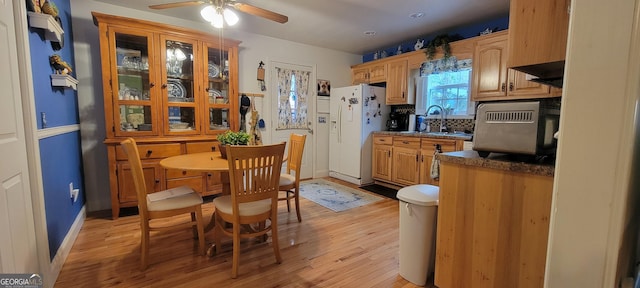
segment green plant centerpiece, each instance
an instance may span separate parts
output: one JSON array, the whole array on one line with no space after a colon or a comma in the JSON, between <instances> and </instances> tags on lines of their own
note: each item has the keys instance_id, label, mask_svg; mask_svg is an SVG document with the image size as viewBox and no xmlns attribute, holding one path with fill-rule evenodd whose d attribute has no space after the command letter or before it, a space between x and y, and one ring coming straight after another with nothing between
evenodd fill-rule
<instances>
[{"instance_id":1,"label":"green plant centerpiece","mask_svg":"<svg viewBox=\"0 0 640 288\"><path fill-rule=\"evenodd\" d=\"M221 157L226 160L226 145L247 145L251 136L247 133L242 131L236 132L229 130L224 133L218 134L217 138L218 142L219 140Z\"/></svg>"},{"instance_id":2,"label":"green plant centerpiece","mask_svg":"<svg viewBox=\"0 0 640 288\"><path fill-rule=\"evenodd\" d=\"M448 59L451 55L451 51L450 42L451 42L463 39L461 35L457 34L453 35L443 34L438 35L430 41L428 43L425 47L425 53L428 60L433 60L437 47L441 47L443 51L443 59Z\"/></svg>"}]
</instances>

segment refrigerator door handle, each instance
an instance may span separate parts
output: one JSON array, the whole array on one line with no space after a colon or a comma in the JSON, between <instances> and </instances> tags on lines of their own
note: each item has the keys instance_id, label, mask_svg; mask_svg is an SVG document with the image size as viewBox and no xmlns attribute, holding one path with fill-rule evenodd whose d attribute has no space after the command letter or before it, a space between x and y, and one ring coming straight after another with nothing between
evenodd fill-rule
<instances>
[{"instance_id":1,"label":"refrigerator door handle","mask_svg":"<svg viewBox=\"0 0 640 288\"><path fill-rule=\"evenodd\" d=\"M339 105L338 110L338 119L337 128L337 137L338 143L341 143L341 139L342 123L342 105Z\"/></svg>"}]
</instances>

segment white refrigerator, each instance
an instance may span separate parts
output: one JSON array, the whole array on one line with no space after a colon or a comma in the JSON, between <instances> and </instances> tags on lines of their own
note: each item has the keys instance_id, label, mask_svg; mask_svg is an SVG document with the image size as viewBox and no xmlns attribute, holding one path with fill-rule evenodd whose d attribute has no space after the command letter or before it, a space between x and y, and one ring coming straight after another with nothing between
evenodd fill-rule
<instances>
[{"instance_id":1,"label":"white refrigerator","mask_svg":"<svg viewBox=\"0 0 640 288\"><path fill-rule=\"evenodd\" d=\"M372 183L372 132L385 130L390 108L385 103L385 88L361 84L353 86L337 88L332 89L330 99L330 121L329 176L360 185Z\"/></svg>"}]
</instances>

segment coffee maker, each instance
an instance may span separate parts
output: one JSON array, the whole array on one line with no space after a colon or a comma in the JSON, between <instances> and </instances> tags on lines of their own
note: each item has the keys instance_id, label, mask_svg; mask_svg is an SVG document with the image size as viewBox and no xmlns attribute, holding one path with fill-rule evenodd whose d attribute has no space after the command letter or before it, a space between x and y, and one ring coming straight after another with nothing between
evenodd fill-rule
<instances>
[{"instance_id":1,"label":"coffee maker","mask_svg":"<svg viewBox=\"0 0 640 288\"><path fill-rule=\"evenodd\" d=\"M389 119L387 122L387 130L390 131L406 131L408 127L408 124L409 114L404 114L396 112L391 112L389 115Z\"/></svg>"}]
</instances>

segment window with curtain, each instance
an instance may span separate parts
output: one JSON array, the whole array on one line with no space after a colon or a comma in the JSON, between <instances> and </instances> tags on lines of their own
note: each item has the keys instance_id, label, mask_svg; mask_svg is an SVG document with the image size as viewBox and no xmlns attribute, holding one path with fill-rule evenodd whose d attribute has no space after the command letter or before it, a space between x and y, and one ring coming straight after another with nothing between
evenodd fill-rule
<instances>
[{"instance_id":1,"label":"window with curtain","mask_svg":"<svg viewBox=\"0 0 640 288\"><path fill-rule=\"evenodd\" d=\"M445 109L447 115L467 115L475 113L473 109L474 105L470 98L471 94L470 86L471 76L471 59L458 60L455 56L447 59L441 59L432 61L424 62L421 68L420 74L422 81L422 91L420 96L425 98L421 102L425 109L432 105L440 105Z\"/></svg>"},{"instance_id":2,"label":"window with curtain","mask_svg":"<svg viewBox=\"0 0 640 288\"><path fill-rule=\"evenodd\" d=\"M309 122L307 118L307 112L308 108L307 99L311 90L310 83L310 79L311 71L298 70L275 67L278 86L278 117L277 130L294 129L309 129Z\"/></svg>"}]
</instances>

